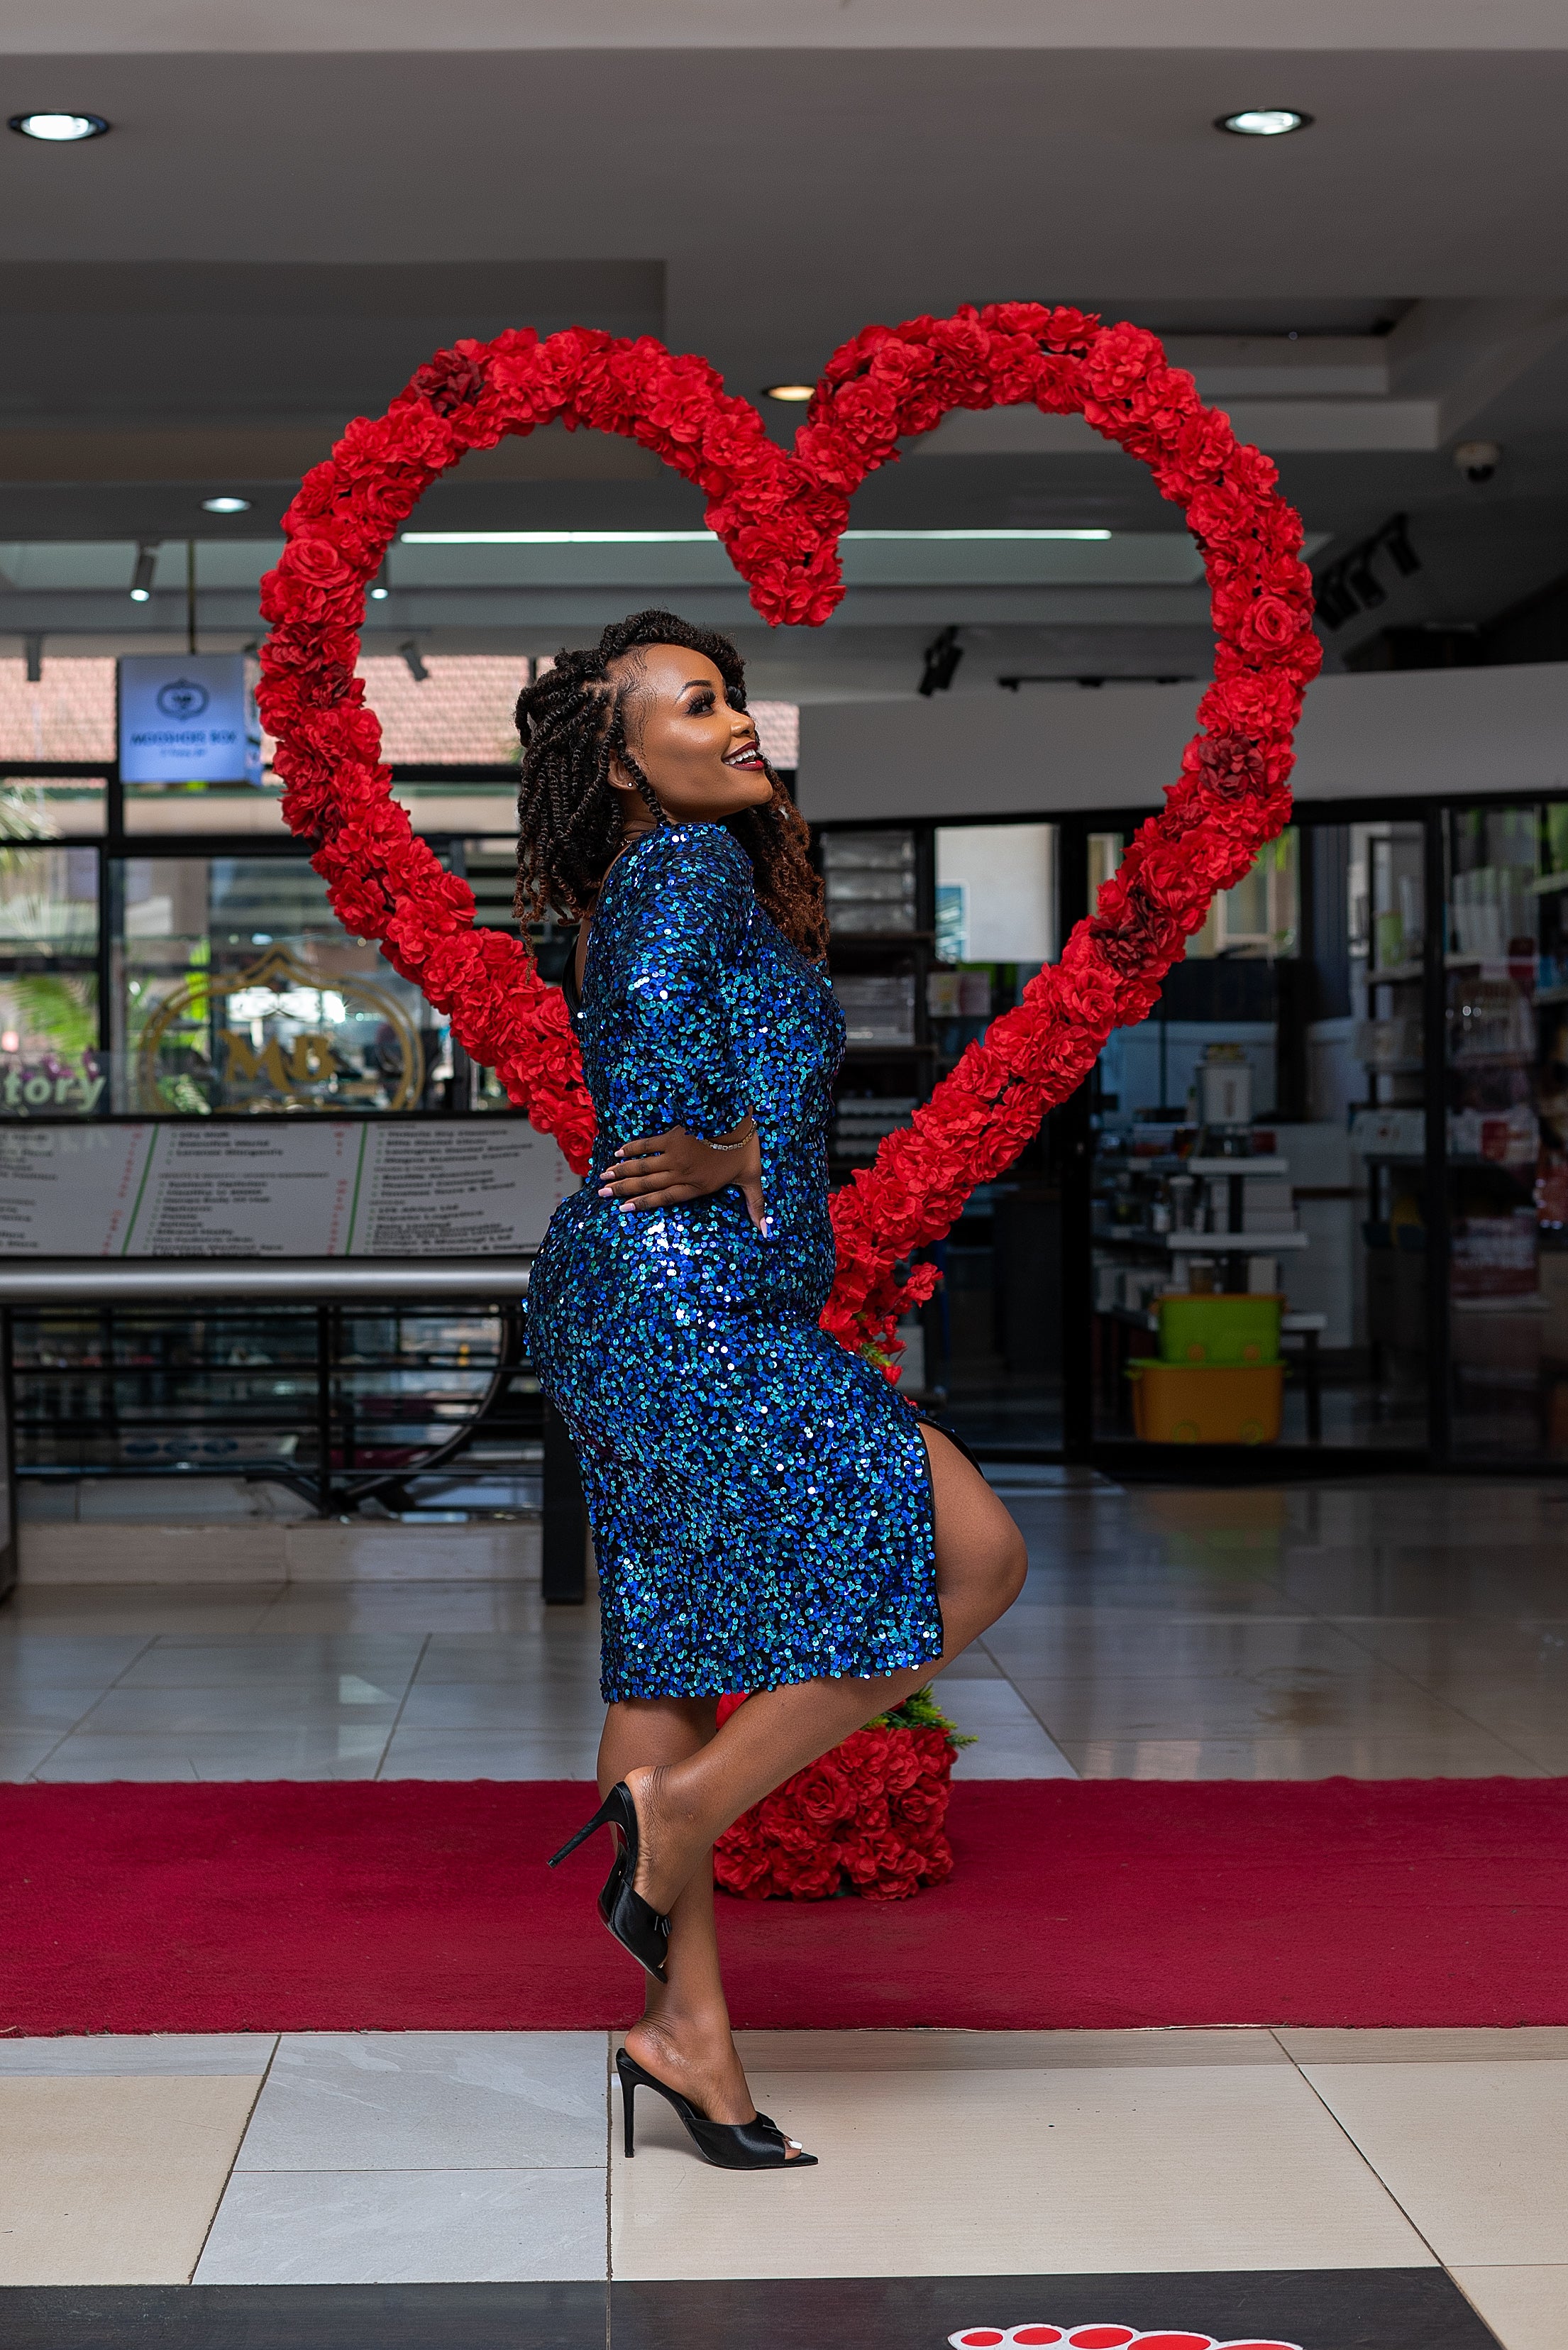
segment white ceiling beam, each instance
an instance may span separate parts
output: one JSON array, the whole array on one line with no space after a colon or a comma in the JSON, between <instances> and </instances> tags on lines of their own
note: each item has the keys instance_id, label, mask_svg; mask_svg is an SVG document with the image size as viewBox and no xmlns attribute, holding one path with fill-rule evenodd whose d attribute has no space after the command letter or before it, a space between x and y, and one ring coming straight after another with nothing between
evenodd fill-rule
<instances>
[{"instance_id":1,"label":"white ceiling beam","mask_svg":"<svg viewBox=\"0 0 1568 2350\"><path fill-rule=\"evenodd\" d=\"M1516 300L1479 298L1472 300L1428 300L1416 303L1386 339L1391 384L1401 396L1424 395L1437 401L1439 447L1457 437L1482 410L1568 335L1568 299Z\"/></svg>"},{"instance_id":2,"label":"white ceiling beam","mask_svg":"<svg viewBox=\"0 0 1568 2350\"><path fill-rule=\"evenodd\" d=\"M1240 438L1272 454L1319 452L1434 451L1442 445L1438 401L1433 399L1391 400L1262 400L1220 401ZM906 446L906 454L935 456L1034 454L1119 457L1122 452L1077 416L1047 415L1029 406L981 411L955 411L929 434Z\"/></svg>"},{"instance_id":3,"label":"white ceiling beam","mask_svg":"<svg viewBox=\"0 0 1568 2350\"><path fill-rule=\"evenodd\" d=\"M1568 13L1556 0L447 0L439 11L415 0L276 0L262 10L251 0L53 0L47 10L5 0L0 10L0 56L354 53L682 48L834 49L992 48L1032 50L1295 52L1561 51L1568 48Z\"/></svg>"},{"instance_id":4,"label":"white ceiling beam","mask_svg":"<svg viewBox=\"0 0 1568 2350\"><path fill-rule=\"evenodd\" d=\"M1192 372L1200 393L1207 401L1233 398L1307 397L1381 398L1389 392L1388 338L1381 336L1167 336L1164 346L1171 364Z\"/></svg>"}]
</instances>

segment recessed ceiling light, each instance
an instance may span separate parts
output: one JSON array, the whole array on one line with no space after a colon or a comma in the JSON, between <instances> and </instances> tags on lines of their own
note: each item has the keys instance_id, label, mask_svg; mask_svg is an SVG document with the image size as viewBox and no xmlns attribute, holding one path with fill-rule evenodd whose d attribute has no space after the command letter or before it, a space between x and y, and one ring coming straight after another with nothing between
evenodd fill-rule
<instances>
[{"instance_id":1,"label":"recessed ceiling light","mask_svg":"<svg viewBox=\"0 0 1568 2350\"><path fill-rule=\"evenodd\" d=\"M1314 119L1311 115L1294 109L1275 108L1245 109L1216 119L1214 127L1238 136L1256 138L1272 138L1289 134L1309 126Z\"/></svg>"},{"instance_id":2,"label":"recessed ceiling light","mask_svg":"<svg viewBox=\"0 0 1568 2350\"><path fill-rule=\"evenodd\" d=\"M9 118L9 127L15 131L34 140L55 143L73 143L103 136L110 127L107 120L98 115L40 111L16 115Z\"/></svg>"},{"instance_id":3,"label":"recessed ceiling light","mask_svg":"<svg viewBox=\"0 0 1568 2350\"><path fill-rule=\"evenodd\" d=\"M204 499L202 503L203 511L216 515L228 515L250 511L252 502L247 499L232 495L218 495Z\"/></svg>"},{"instance_id":4,"label":"recessed ceiling light","mask_svg":"<svg viewBox=\"0 0 1568 2350\"><path fill-rule=\"evenodd\" d=\"M784 382L764 388L764 396L776 400L791 403L806 403L814 397L815 386L812 384Z\"/></svg>"}]
</instances>

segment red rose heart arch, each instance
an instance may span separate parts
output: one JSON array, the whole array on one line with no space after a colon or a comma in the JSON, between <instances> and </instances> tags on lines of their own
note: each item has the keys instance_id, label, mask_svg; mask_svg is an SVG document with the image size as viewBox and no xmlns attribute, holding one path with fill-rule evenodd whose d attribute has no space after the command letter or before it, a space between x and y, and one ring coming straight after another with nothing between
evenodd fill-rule
<instances>
[{"instance_id":1,"label":"red rose heart arch","mask_svg":"<svg viewBox=\"0 0 1568 2350\"><path fill-rule=\"evenodd\" d=\"M1273 464L1234 435L1148 332L1070 309L1014 301L864 330L828 361L791 452L772 442L758 413L701 359L587 328L462 342L422 366L383 417L353 421L329 458L308 473L285 518L286 551L263 585L262 717L275 738L286 822L310 841L337 917L419 985L464 1047L583 1170L591 1150L595 1121L565 1003L515 938L475 926L473 894L414 836L379 759L380 730L355 672L366 593L391 541L428 485L468 452L554 421L622 434L650 449L708 494L707 517L768 621L821 624L843 596L836 546L857 486L950 410L1033 403L1048 413L1075 413L1149 467L1163 494L1182 507L1204 556L1217 639L1215 674L1164 810L1140 827L1094 911L914 1115L832 1201L839 1267L824 1326L887 1366L897 1316L935 1287L935 1269L908 1260L950 1228L972 1188L998 1176L1089 1071L1113 1028L1142 1021L1217 892L1232 886L1289 819L1293 731L1304 689L1320 664L1299 517L1277 494Z\"/></svg>"}]
</instances>

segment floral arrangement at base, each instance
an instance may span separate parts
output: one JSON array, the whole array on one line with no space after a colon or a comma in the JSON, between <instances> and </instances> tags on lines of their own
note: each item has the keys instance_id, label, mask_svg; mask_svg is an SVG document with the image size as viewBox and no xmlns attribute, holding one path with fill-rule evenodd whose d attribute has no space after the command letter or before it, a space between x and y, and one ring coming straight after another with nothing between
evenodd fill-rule
<instances>
[{"instance_id":1,"label":"floral arrangement at base","mask_svg":"<svg viewBox=\"0 0 1568 2350\"><path fill-rule=\"evenodd\" d=\"M714 1878L720 1888L746 1899L825 1900L845 1891L880 1900L904 1899L949 1877L954 1865L945 1829L954 1752L973 1741L960 1733L923 1689L786 1781L734 1823L714 1846ZM742 1695L721 1700L721 1723L746 1700Z\"/></svg>"}]
</instances>

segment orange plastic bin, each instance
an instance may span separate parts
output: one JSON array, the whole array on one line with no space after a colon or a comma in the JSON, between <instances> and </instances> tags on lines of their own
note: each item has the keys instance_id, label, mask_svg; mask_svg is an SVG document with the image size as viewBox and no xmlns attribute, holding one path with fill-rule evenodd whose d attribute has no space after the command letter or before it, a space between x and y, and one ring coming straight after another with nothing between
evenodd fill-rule
<instances>
[{"instance_id":1,"label":"orange plastic bin","mask_svg":"<svg viewBox=\"0 0 1568 2350\"><path fill-rule=\"evenodd\" d=\"M1282 1429L1283 1365L1222 1366L1176 1363L1137 1357L1127 1368L1132 1384L1135 1433L1139 1440L1165 1443L1255 1444L1277 1441Z\"/></svg>"}]
</instances>

